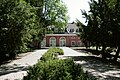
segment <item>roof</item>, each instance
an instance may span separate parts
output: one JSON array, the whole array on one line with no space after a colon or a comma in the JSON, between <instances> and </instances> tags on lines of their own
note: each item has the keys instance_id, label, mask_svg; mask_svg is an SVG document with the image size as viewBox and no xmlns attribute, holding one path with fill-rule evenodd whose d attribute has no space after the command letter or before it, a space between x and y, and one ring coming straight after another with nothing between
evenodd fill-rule
<instances>
[{"instance_id":1,"label":"roof","mask_svg":"<svg viewBox=\"0 0 120 80\"><path fill-rule=\"evenodd\" d=\"M78 29L78 25L77 27L76 24L68 24L67 28L70 29Z\"/></svg>"},{"instance_id":2,"label":"roof","mask_svg":"<svg viewBox=\"0 0 120 80\"><path fill-rule=\"evenodd\" d=\"M47 34L44 36L78 36L75 34Z\"/></svg>"}]
</instances>

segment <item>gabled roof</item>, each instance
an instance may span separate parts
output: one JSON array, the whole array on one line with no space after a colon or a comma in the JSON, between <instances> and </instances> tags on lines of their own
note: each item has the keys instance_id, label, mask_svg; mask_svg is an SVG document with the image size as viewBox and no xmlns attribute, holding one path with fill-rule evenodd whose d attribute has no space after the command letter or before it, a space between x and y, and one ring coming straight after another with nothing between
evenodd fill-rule
<instances>
[{"instance_id":1,"label":"gabled roof","mask_svg":"<svg viewBox=\"0 0 120 80\"><path fill-rule=\"evenodd\" d=\"M70 29L78 29L78 25L77 27L76 23L68 23L67 28Z\"/></svg>"}]
</instances>

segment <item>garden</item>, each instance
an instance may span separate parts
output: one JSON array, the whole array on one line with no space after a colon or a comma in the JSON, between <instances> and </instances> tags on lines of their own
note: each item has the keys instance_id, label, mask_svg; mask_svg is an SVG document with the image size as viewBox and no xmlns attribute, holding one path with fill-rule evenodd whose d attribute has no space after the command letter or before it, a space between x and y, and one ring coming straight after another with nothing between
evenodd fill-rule
<instances>
[{"instance_id":1,"label":"garden","mask_svg":"<svg viewBox=\"0 0 120 80\"><path fill-rule=\"evenodd\" d=\"M60 59L59 60L58 55L63 55L64 53L62 49L58 48L50 48L42 57L38 62L38 63L33 66L29 68L28 73L28 75L24 77L24 80L96 80L94 79L93 78L88 76L87 72L84 72L80 64L78 64L74 63L74 60L70 58L66 59Z\"/></svg>"}]
</instances>

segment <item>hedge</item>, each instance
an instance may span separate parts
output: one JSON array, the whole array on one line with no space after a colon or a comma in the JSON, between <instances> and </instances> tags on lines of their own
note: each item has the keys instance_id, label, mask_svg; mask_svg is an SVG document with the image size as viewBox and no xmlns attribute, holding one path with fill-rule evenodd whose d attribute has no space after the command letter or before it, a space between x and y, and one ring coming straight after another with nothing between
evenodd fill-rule
<instances>
[{"instance_id":1,"label":"hedge","mask_svg":"<svg viewBox=\"0 0 120 80\"><path fill-rule=\"evenodd\" d=\"M62 49L60 48L51 48L42 56L41 60L47 61L48 60L58 59L58 55L63 55L64 53Z\"/></svg>"},{"instance_id":2,"label":"hedge","mask_svg":"<svg viewBox=\"0 0 120 80\"><path fill-rule=\"evenodd\" d=\"M56 50L56 48L55 48L51 48L42 56L43 58L43 59L37 63L37 64L32 67L29 68L28 72L28 76L24 77L24 80L95 80L92 78L88 77L88 75L82 71L84 70L82 69L80 64L78 64L74 63L73 59L70 58L62 60L62 59L59 60L56 55L56 58L53 58L52 53L53 51L54 53L54 49Z\"/></svg>"}]
</instances>

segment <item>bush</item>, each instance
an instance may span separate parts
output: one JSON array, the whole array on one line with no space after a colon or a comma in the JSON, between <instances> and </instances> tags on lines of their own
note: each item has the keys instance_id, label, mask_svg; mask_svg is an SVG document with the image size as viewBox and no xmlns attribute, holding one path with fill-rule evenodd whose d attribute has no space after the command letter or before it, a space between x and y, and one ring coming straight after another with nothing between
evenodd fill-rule
<instances>
[{"instance_id":1,"label":"bush","mask_svg":"<svg viewBox=\"0 0 120 80\"><path fill-rule=\"evenodd\" d=\"M58 59L58 55L63 55L64 53L62 49L58 48L51 48L42 56L42 60L47 61L47 60L51 60Z\"/></svg>"},{"instance_id":2,"label":"bush","mask_svg":"<svg viewBox=\"0 0 120 80\"><path fill-rule=\"evenodd\" d=\"M62 49L60 48L56 48L56 53L58 53L60 55L64 55L64 53Z\"/></svg>"},{"instance_id":3,"label":"bush","mask_svg":"<svg viewBox=\"0 0 120 80\"><path fill-rule=\"evenodd\" d=\"M73 60L71 59L67 59L63 60L57 60L41 61L37 63L37 64L32 67L30 67L28 72L28 76L25 77L24 80L92 80L87 76L88 75L84 73L80 65L79 64L75 64Z\"/></svg>"},{"instance_id":4,"label":"bush","mask_svg":"<svg viewBox=\"0 0 120 80\"><path fill-rule=\"evenodd\" d=\"M57 55L58 57L57 53L47 52L42 56L42 59L40 60L46 61L51 60L58 59Z\"/></svg>"},{"instance_id":5,"label":"bush","mask_svg":"<svg viewBox=\"0 0 120 80\"><path fill-rule=\"evenodd\" d=\"M53 47L48 50L49 52L58 53L60 55L64 55L64 53L62 49L60 48L55 48Z\"/></svg>"},{"instance_id":6,"label":"bush","mask_svg":"<svg viewBox=\"0 0 120 80\"><path fill-rule=\"evenodd\" d=\"M82 69L80 64L78 64L74 63L73 59L70 58L62 60L59 60L57 56L55 58L55 54L53 54L54 52L57 53L59 53L56 51L60 50L61 52L61 49L57 48L51 48L42 56L42 60L37 63L37 64L32 67L30 67L28 72L28 76L24 77L24 80L93 80L95 79L90 79L87 74L83 72L83 69Z\"/></svg>"}]
</instances>

